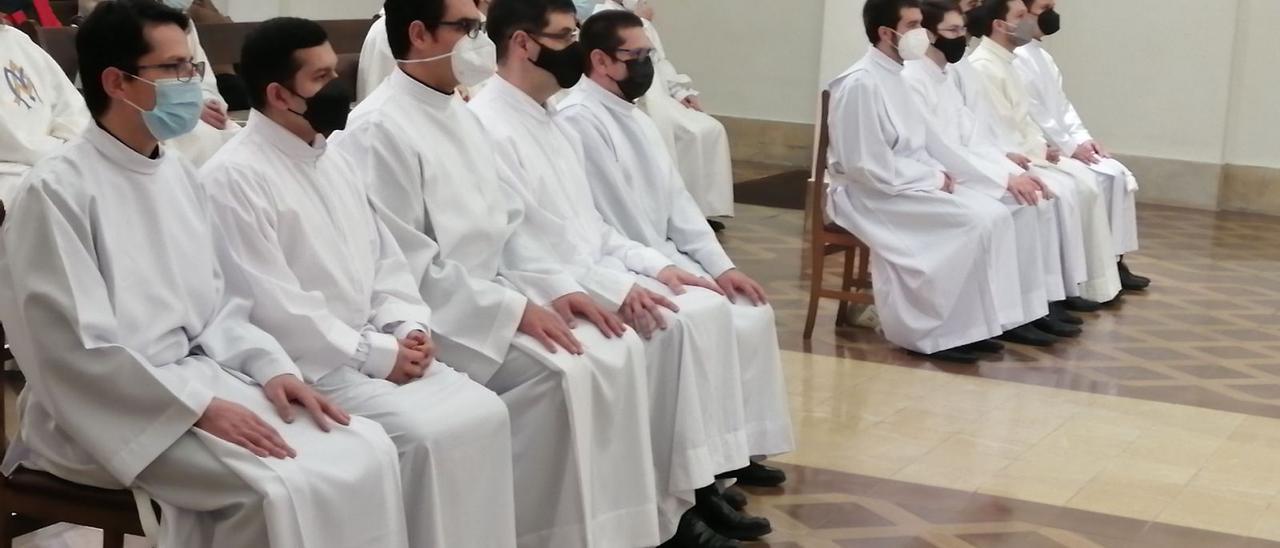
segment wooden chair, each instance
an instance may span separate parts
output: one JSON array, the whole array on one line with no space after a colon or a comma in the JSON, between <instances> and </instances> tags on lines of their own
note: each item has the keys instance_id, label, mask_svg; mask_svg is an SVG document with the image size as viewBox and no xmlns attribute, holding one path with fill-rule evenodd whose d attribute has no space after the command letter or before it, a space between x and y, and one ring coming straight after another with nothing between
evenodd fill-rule
<instances>
[{"instance_id":1,"label":"wooden chair","mask_svg":"<svg viewBox=\"0 0 1280 548\"><path fill-rule=\"evenodd\" d=\"M104 533L103 548L122 548L125 534L143 535L135 500L130 490L114 490L85 486L67 481L50 474L20 467L7 477L0 473L0 547L10 548L15 537L58 523L69 523L102 529ZM6 427L6 387L0 384L0 458L8 450L8 442ZM0 344L4 347L1 356L6 360L12 358L0 326ZM20 382L20 373L4 373L5 384ZM0 225L4 219L4 205L0 202Z\"/></svg>"},{"instance_id":2,"label":"wooden chair","mask_svg":"<svg viewBox=\"0 0 1280 548\"><path fill-rule=\"evenodd\" d=\"M824 91L821 98L820 124L814 169L810 184L809 214L811 246L810 298L804 334L805 341L811 339L815 325L820 299L825 298L837 299L841 301L836 319L836 326L849 326L849 304L874 304L874 298L868 291L872 284L869 271L870 248L858 238L837 224L826 220L826 176L830 138L828 121L830 92ZM845 254L841 290L826 289L823 284L826 257L841 253Z\"/></svg>"}]
</instances>

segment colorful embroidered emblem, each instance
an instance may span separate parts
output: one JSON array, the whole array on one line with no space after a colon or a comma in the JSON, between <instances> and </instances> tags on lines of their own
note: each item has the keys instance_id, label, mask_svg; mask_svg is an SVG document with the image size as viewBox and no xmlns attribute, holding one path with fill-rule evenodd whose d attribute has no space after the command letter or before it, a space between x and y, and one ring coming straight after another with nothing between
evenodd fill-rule
<instances>
[{"instance_id":1,"label":"colorful embroidered emblem","mask_svg":"<svg viewBox=\"0 0 1280 548\"><path fill-rule=\"evenodd\" d=\"M34 81L27 74L24 67L17 65L15 61L11 61L3 70L4 79L7 86L12 95L14 103L25 107L29 110L33 109L36 104L42 102Z\"/></svg>"}]
</instances>

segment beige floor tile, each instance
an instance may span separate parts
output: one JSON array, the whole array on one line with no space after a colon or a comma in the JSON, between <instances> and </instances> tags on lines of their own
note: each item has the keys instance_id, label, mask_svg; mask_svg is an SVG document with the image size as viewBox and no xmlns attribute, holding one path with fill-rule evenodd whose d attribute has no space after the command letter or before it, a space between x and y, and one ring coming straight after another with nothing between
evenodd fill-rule
<instances>
[{"instance_id":1,"label":"beige floor tile","mask_svg":"<svg viewBox=\"0 0 1280 548\"><path fill-rule=\"evenodd\" d=\"M1108 460L1107 466L1094 478L1094 482L1105 482L1115 484L1124 484L1152 489L1160 489L1161 493L1152 493L1171 498L1175 497L1199 472L1197 468L1156 463L1145 460L1122 456Z\"/></svg>"},{"instance_id":2,"label":"beige floor tile","mask_svg":"<svg viewBox=\"0 0 1280 548\"><path fill-rule=\"evenodd\" d=\"M1052 505L1063 505L1083 488L1083 482L1079 482L1040 477L1024 477L1007 475L1002 472L986 482L977 489L976 493L999 496Z\"/></svg>"},{"instance_id":3,"label":"beige floor tile","mask_svg":"<svg viewBox=\"0 0 1280 548\"><path fill-rule=\"evenodd\" d=\"M1143 520L1154 520L1176 498L1161 496L1152 492L1134 488L1132 485L1093 481L1087 484L1066 503L1067 507L1076 509Z\"/></svg>"},{"instance_id":4,"label":"beige floor tile","mask_svg":"<svg viewBox=\"0 0 1280 548\"><path fill-rule=\"evenodd\" d=\"M1164 509L1158 517L1157 521L1171 524L1242 535L1252 534L1257 528L1268 508L1268 503L1255 500L1248 500L1200 487L1189 487Z\"/></svg>"},{"instance_id":5,"label":"beige floor tile","mask_svg":"<svg viewBox=\"0 0 1280 548\"><path fill-rule=\"evenodd\" d=\"M1280 449L1280 420L1264 417L1255 417L1251 416L1244 418L1240 425L1228 436L1228 441L1242 443L1257 446L1265 446Z\"/></svg>"},{"instance_id":6,"label":"beige floor tile","mask_svg":"<svg viewBox=\"0 0 1280 548\"><path fill-rule=\"evenodd\" d=\"M1190 467L1199 467L1211 458L1225 442L1224 438L1211 437L1189 432L1170 429L1154 429L1146 432L1132 443L1123 454L1127 456L1159 463Z\"/></svg>"},{"instance_id":7,"label":"beige floor tile","mask_svg":"<svg viewBox=\"0 0 1280 548\"><path fill-rule=\"evenodd\" d=\"M1273 502L1263 513L1252 534L1255 537L1276 541L1280 541L1280 502Z\"/></svg>"},{"instance_id":8,"label":"beige floor tile","mask_svg":"<svg viewBox=\"0 0 1280 548\"><path fill-rule=\"evenodd\" d=\"M895 475L891 479L967 491L973 491L1014 461L978 450L981 442L965 441L953 442L957 438L952 438Z\"/></svg>"},{"instance_id":9,"label":"beige floor tile","mask_svg":"<svg viewBox=\"0 0 1280 548\"><path fill-rule=\"evenodd\" d=\"M939 410L910 406L899 411L885 420L885 424L907 431L919 428L923 428L958 433L965 433L975 431L980 425L967 417L959 416Z\"/></svg>"}]
</instances>

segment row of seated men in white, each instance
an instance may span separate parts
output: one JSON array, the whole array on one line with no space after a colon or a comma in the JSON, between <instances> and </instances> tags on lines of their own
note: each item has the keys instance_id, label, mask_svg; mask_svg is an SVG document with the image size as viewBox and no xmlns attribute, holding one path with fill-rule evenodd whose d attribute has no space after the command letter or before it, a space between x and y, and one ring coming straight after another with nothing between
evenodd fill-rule
<instances>
[{"instance_id":1,"label":"row of seated men in white","mask_svg":"<svg viewBox=\"0 0 1280 548\"><path fill-rule=\"evenodd\" d=\"M1004 348L1000 341L1043 346L1080 334L1082 320L1072 311L1094 311L1117 300L1123 290L1144 290L1151 280L1130 273L1122 257L1137 250L1134 175L1094 141L1062 89L1061 73L1040 41L1061 27L1054 0L867 0L862 13L871 48L864 58L830 83L829 215L871 247L875 298L885 338L902 347L943 360L970 363ZM983 38L966 56L970 34Z\"/></svg>"},{"instance_id":2,"label":"row of seated men in white","mask_svg":"<svg viewBox=\"0 0 1280 548\"><path fill-rule=\"evenodd\" d=\"M336 83L337 58L318 23L289 17L263 22L245 39L240 69L254 105L248 121L199 169L169 145L199 126L206 101L184 13L153 0L102 0L81 26L76 38L84 102L50 58L14 29L0 27L26 113L4 103L5 140L23 143L22 172L0 237L0 318L27 381L18 436L5 458L4 472L27 466L85 485L134 489L145 517L153 498L163 509L155 540L171 547L502 547L729 546L770 533L769 521L742 513L743 498L726 483L779 484L786 478L757 460L791 451L794 445L773 313L761 286L733 266L686 188L654 122L633 105L654 80L653 49L639 17L627 10L602 10L579 28L571 0L495 0L487 25L472 0L386 0L384 26L397 68L353 111ZM491 81L467 103L454 90L487 79ZM543 106L553 94L572 87L557 111Z\"/></svg>"},{"instance_id":3,"label":"row of seated men in white","mask_svg":"<svg viewBox=\"0 0 1280 548\"><path fill-rule=\"evenodd\" d=\"M702 212L708 217L730 217L734 215L733 179L728 136L722 124L702 111L700 100L689 76L679 73L667 56L657 31L652 22L654 10L647 0L603 0L599 2L575 2L579 17L606 10L624 9L642 16L645 34L652 46L651 55L655 71L652 84L635 102L654 122L676 164L677 169ZM358 100L363 100L394 71L396 62L389 46L384 20L374 23L362 48L356 94ZM483 85L483 80L462 90L467 96L478 93ZM565 90L552 98L552 105L569 93ZM486 0L477 0L483 14ZM713 226L722 227L715 220Z\"/></svg>"}]
</instances>

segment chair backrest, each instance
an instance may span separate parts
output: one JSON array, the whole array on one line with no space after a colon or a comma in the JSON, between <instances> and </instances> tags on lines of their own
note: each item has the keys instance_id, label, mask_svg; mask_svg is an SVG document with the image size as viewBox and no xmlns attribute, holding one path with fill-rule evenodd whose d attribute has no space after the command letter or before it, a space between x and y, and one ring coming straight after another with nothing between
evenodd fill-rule
<instances>
[{"instance_id":1,"label":"chair backrest","mask_svg":"<svg viewBox=\"0 0 1280 548\"><path fill-rule=\"evenodd\" d=\"M814 208L810 215L811 225L811 235L815 240L825 230L826 222L825 206L826 194L826 175L828 164L828 150L830 139L828 118L829 112L830 91L825 90L821 93L819 124L813 171L811 178L809 203Z\"/></svg>"},{"instance_id":2,"label":"chair backrest","mask_svg":"<svg viewBox=\"0 0 1280 548\"><path fill-rule=\"evenodd\" d=\"M42 27L29 27L24 29L32 38L34 42L48 53L57 63L69 79L74 80L78 71L78 56L75 45L77 28L73 27L52 28Z\"/></svg>"},{"instance_id":3,"label":"chair backrest","mask_svg":"<svg viewBox=\"0 0 1280 548\"><path fill-rule=\"evenodd\" d=\"M233 22L231 23L210 23L199 27L201 45L205 51L211 65L233 65L240 62L241 51L245 38L259 23ZM351 19L349 20L331 20L317 21L327 32L330 43L337 54L359 54L363 46L364 40L373 21L367 19Z\"/></svg>"}]
</instances>

